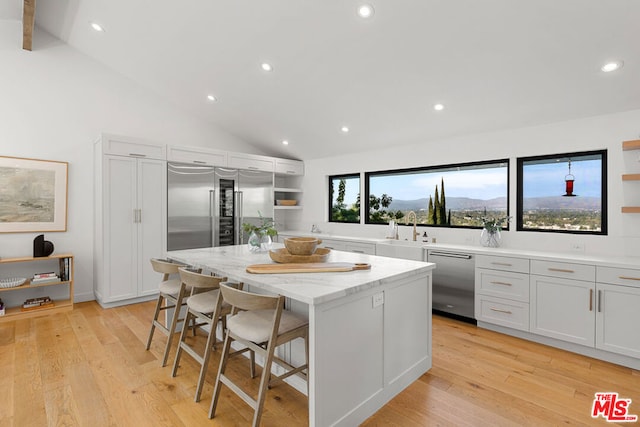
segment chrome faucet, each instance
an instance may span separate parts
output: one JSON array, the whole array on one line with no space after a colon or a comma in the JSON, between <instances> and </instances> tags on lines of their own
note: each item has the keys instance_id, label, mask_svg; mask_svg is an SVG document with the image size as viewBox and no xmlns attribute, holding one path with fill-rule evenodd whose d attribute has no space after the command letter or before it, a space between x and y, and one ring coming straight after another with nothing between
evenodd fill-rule
<instances>
[{"instance_id":1,"label":"chrome faucet","mask_svg":"<svg viewBox=\"0 0 640 427\"><path fill-rule=\"evenodd\" d=\"M413 225L412 240L416 242L416 239L419 234L417 231L417 216L415 212L414 211L410 211L405 217L405 222L410 221L410 217L413 215L414 222Z\"/></svg>"}]
</instances>

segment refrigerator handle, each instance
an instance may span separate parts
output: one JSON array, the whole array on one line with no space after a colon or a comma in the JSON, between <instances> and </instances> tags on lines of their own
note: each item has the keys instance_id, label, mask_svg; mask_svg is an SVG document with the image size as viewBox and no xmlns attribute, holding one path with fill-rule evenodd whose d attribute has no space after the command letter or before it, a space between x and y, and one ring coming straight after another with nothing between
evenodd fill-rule
<instances>
[{"instance_id":1,"label":"refrigerator handle","mask_svg":"<svg viewBox=\"0 0 640 427\"><path fill-rule=\"evenodd\" d=\"M238 221L236 229L236 244L242 244L242 235L243 211L243 191L236 191L235 193L236 201L235 201L237 209L236 213L237 221Z\"/></svg>"},{"instance_id":2,"label":"refrigerator handle","mask_svg":"<svg viewBox=\"0 0 640 427\"><path fill-rule=\"evenodd\" d=\"M216 202L216 190L209 190L209 220L211 223L211 247L213 248L216 244L216 217L215 212L216 206L215 208Z\"/></svg>"}]
</instances>

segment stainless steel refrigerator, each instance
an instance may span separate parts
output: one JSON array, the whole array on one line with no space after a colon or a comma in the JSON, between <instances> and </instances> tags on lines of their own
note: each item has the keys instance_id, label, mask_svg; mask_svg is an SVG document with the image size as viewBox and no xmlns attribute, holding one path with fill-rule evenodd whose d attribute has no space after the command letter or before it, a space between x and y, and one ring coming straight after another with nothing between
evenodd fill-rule
<instances>
[{"instance_id":1,"label":"stainless steel refrigerator","mask_svg":"<svg viewBox=\"0 0 640 427\"><path fill-rule=\"evenodd\" d=\"M167 247L168 251L175 250L232 245L246 243L248 238L242 231L242 223L260 224L260 215L270 221L273 217L273 194L274 174L269 172L242 170L168 162L167 167L167 193L168 213Z\"/></svg>"}]
</instances>

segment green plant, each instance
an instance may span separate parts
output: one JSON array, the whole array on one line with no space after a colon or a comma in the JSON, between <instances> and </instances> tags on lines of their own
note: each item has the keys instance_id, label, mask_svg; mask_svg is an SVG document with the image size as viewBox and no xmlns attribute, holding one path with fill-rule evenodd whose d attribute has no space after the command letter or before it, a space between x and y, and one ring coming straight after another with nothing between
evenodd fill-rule
<instances>
[{"instance_id":1,"label":"green plant","mask_svg":"<svg viewBox=\"0 0 640 427\"><path fill-rule=\"evenodd\" d=\"M249 223L243 223L242 226L244 232L248 234L252 232L256 233L258 236L262 236L267 235L273 237L277 235L277 231L275 227L275 223L272 219L263 217L259 211L260 225L256 225Z\"/></svg>"},{"instance_id":2,"label":"green plant","mask_svg":"<svg viewBox=\"0 0 640 427\"><path fill-rule=\"evenodd\" d=\"M484 214L480 219L482 225L487 231L491 233L495 233L502 230L502 227L505 222L507 223L511 220L512 216L490 217L486 217L486 208Z\"/></svg>"}]
</instances>

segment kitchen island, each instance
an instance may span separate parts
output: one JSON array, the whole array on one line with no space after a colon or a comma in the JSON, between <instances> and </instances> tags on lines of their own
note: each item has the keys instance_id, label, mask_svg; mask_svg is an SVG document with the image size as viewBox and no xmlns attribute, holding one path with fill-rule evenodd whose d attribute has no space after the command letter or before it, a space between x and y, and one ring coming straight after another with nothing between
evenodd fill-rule
<instances>
[{"instance_id":1,"label":"kitchen island","mask_svg":"<svg viewBox=\"0 0 640 427\"><path fill-rule=\"evenodd\" d=\"M436 264L336 251L332 251L327 262L369 263L371 270L329 273L251 274L246 271L247 265L272 263L267 253L251 253L245 245L173 251L166 254L171 259L226 276L232 281L242 281L253 291L280 294L287 298L286 308L309 317L309 426L352 426L361 423L432 367L431 330L431 273ZM303 344L294 341L291 346L281 351L281 355L298 365L304 359ZM306 392L306 385L291 383L301 391Z\"/></svg>"}]
</instances>

